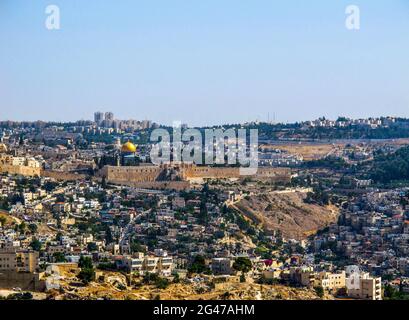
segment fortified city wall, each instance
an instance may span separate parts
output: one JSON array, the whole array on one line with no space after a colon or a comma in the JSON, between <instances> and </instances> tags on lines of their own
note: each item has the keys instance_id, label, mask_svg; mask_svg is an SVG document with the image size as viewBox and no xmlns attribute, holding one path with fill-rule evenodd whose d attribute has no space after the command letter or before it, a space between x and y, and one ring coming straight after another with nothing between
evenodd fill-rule
<instances>
[{"instance_id":1,"label":"fortified city wall","mask_svg":"<svg viewBox=\"0 0 409 320\"><path fill-rule=\"evenodd\" d=\"M237 178L237 179L245 177L240 174L240 168L220 167L207 167L190 166L183 168L183 174L186 179L194 178L213 179L222 179ZM257 169L257 173L252 177L257 178L272 178L289 179L291 176L291 170L287 168L268 168L262 167Z\"/></svg>"},{"instance_id":2,"label":"fortified city wall","mask_svg":"<svg viewBox=\"0 0 409 320\"><path fill-rule=\"evenodd\" d=\"M24 166L20 166L6 165L0 164L0 173L6 173L18 175L29 176L41 176L41 168L32 167Z\"/></svg>"},{"instance_id":3,"label":"fortified city wall","mask_svg":"<svg viewBox=\"0 0 409 320\"><path fill-rule=\"evenodd\" d=\"M86 179L87 176L83 174L78 174L60 171L44 170L42 172L42 176L52 178L56 180L63 181L75 181L82 180Z\"/></svg>"},{"instance_id":4,"label":"fortified city wall","mask_svg":"<svg viewBox=\"0 0 409 320\"><path fill-rule=\"evenodd\" d=\"M111 183L132 185L144 183L154 183L163 182L164 173L167 169L172 168L178 172L183 181L187 181L197 179L236 179L245 178L246 176L240 175L240 168L222 167L200 167L192 165L178 165L172 166L168 165L158 166L146 165L144 166L106 166L100 170L100 175L106 178L107 182ZM274 179L278 181L289 181L291 178L291 170L287 168L259 168L256 175L252 178L261 179Z\"/></svg>"},{"instance_id":5,"label":"fortified city wall","mask_svg":"<svg viewBox=\"0 0 409 320\"><path fill-rule=\"evenodd\" d=\"M187 181L163 181L147 182L143 182L121 181L110 181L110 183L138 188L143 189L167 190L175 190L179 191L183 190L187 190L191 189L191 184Z\"/></svg>"},{"instance_id":6,"label":"fortified city wall","mask_svg":"<svg viewBox=\"0 0 409 320\"><path fill-rule=\"evenodd\" d=\"M106 166L101 169L101 175L106 178L107 181L112 183L125 182L141 183L158 181L159 177L163 170L161 167L155 166L122 166L118 167L112 166Z\"/></svg>"}]
</instances>

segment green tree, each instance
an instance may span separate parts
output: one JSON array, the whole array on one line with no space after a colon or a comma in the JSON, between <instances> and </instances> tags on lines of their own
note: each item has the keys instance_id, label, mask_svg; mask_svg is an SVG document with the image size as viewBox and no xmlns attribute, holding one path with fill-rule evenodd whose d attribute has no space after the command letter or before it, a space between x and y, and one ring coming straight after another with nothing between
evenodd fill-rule
<instances>
[{"instance_id":1,"label":"green tree","mask_svg":"<svg viewBox=\"0 0 409 320\"><path fill-rule=\"evenodd\" d=\"M84 282L86 284L87 284L92 281L95 280L95 272L93 268L82 268L79 274L78 273L78 278Z\"/></svg>"},{"instance_id":2,"label":"green tree","mask_svg":"<svg viewBox=\"0 0 409 320\"><path fill-rule=\"evenodd\" d=\"M209 218L208 212L207 208L206 203L205 201L202 201L200 207L200 211L198 215L198 220L200 224L206 224L208 222Z\"/></svg>"},{"instance_id":3,"label":"green tree","mask_svg":"<svg viewBox=\"0 0 409 320\"><path fill-rule=\"evenodd\" d=\"M388 285L385 286L384 291L384 297L388 299L393 299L393 297L397 294L397 290L395 290L392 286L388 284Z\"/></svg>"},{"instance_id":4,"label":"green tree","mask_svg":"<svg viewBox=\"0 0 409 320\"><path fill-rule=\"evenodd\" d=\"M155 286L159 289L166 289L169 285L169 280L168 280L165 278L158 278L156 282L155 281Z\"/></svg>"},{"instance_id":5,"label":"green tree","mask_svg":"<svg viewBox=\"0 0 409 320\"><path fill-rule=\"evenodd\" d=\"M18 226L20 233L24 233L27 227L25 223L26 222L21 222L23 223L19 224L19 228Z\"/></svg>"},{"instance_id":6,"label":"green tree","mask_svg":"<svg viewBox=\"0 0 409 320\"><path fill-rule=\"evenodd\" d=\"M22 133L19 138L19 145L22 146L24 145L24 136Z\"/></svg>"},{"instance_id":7,"label":"green tree","mask_svg":"<svg viewBox=\"0 0 409 320\"><path fill-rule=\"evenodd\" d=\"M180 277L178 273L177 272L174 276L173 281L173 283L179 283L180 281Z\"/></svg>"},{"instance_id":8,"label":"green tree","mask_svg":"<svg viewBox=\"0 0 409 320\"><path fill-rule=\"evenodd\" d=\"M106 244L109 244L113 242L113 238L111 230L108 225L105 228L105 238Z\"/></svg>"},{"instance_id":9,"label":"green tree","mask_svg":"<svg viewBox=\"0 0 409 320\"><path fill-rule=\"evenodd\" d=\"M249 258L245 257L238 257L233 264L233 268L238 271L240 271L245 274L245 273L249 272L252 268L252 264Z\"/></svg>"},{"instance_id":10,"label":"green tree","mask_svg":"<svg viewBox=\"0 0 409 320\"><path fill-rule=\"evenodd\" d=\"M315 287L314 289L316 293L319 296L317 297L323 298L324 294L324 290L322 286L317 286L319 287Z\"/></svg>"},{"instance_id":11,"label":"green tree","mask_svg":"<svg viewBox=\"0 0 409 320\"><path fill-rule=\"evenodd\" d=\"M87 250L90 252L94 252L98 250L98 246L95 244L97 243L91 242L87 244Z\"/></svg>"},{"instance_id":12,"label":"green tree","mask_svg":"<svg viewBox=\"0 0 409 320\"><path fill-rule=\"evenodd\" d=\"M133 242L132 240L131 246L131 250L133 253L142 252L142 253L146 253L146 250L145 249L138 241L134 240Z\"/></svg>"},{"instance_id":13,"label":"green tree","mask_svg":"<svg viewBox=\"0 0 409 320\"><path fill-rule=\"evenodd\" d=\"M194 273L204 273L209 271L209 269L206 265L205 259L203 256L199 255L196 255L192 263L188 269L189 272Z\"/></svg>"},{"instance_id":14,"label":"green tree","mask_svg":"<svg viewBox=\"0 0 409 320\"><path fill-rule=\"evenodd\" d=\"M105 176L102 177L101 186L104 190L105 189L107 188L107 184Z\"/></svg>"},{"instance_id":15,"label":"green tree","mask_svg":"<svg viewBox=\"0 0 409 320\"><path fill-rule=\"evenodd\" d=\"M67 261L65 257L64 253L60 252L55 252L53 255L54 261L57 263L63 263Z\"/></svg>"},{"instance_id":16,"label":"green tree","mask_svg":"<svg viewBox=\"0 0 409 320\"><path fill-rule=\"evenodd\" d=\"M6 224L7 220L5 217L0 217L0 225L3 226Z\"/></svg>"},{"instance_id":17,"label":"green tree","mask_svg":"<svg viewBox=\"0 0 409 320\"><path fill-rule=\"evenodd\" d=\"M79 262L78 266L81 268L93 268L92 259L89 257L81 256L79 260Z\"/></svg>"},{"instance_id":18,"label":"green tree","mask_svg":"<svg viewBox=\"0 0 409 320\"><path fill-rule=\"evenodd\" d=\"M63 234L60 232L58 232L56 236L56 241L61 242L62 240Z\"/></svg>"},{"instance_id":19,"label":"green tree","mask_svg":"<svg viewBox=\"0 0 409 320\"><path fill-rule=\"evenodd\" d=\"M33 234L37 233L38 229L37 225L33 223L31 225L30 223L28 227L30 231L32 234Z\"/></svg>"},{"instance_id":20,"label":"green tree","mask_svg":"<svg viewBox=\"0 0 409 320\"><path fill-rule=\"evenodd\" d=\"M95 271L92 263L92 259L89 257L81 256L78 264L81 269L80 273L78 274L78 278L81 280L86 284L87 284L92 281L95 280Z\"/></svg>"},{"instance_id":21,"label":"green tree","mask_svg":"<svg viewBox=\"0 0 409 320\"><path fill-rule=\"evenodd\" d=\"M58 185L58 183L50 181L47 181L44 185L44 189L48 192L50 192L54 190Z\"/></svg>"},{"instance_id":22,"label":"green tree","mask_svg":"<svg viewBox=\"0 0 409 320\"><path fill-rule=\"evenodd\" d=\"M31 241L30 246L34 251L41 251L42 247L42 245L40 241L37 239L35 238Z\"/></svg>"}]
</instances>

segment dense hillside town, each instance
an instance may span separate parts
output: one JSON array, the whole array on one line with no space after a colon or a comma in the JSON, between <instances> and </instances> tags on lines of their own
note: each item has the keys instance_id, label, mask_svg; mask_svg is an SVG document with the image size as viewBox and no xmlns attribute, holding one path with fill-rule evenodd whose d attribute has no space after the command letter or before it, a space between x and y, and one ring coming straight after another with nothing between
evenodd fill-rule
<instances>
[{"instance_id":1,"label":"dense hillside town","mask_svg":"<svg viewBox=\"0 0 409 320\"><path fill-rule=\"evenodd\" d=\"M71 123L32 123L0 122L0 296L11 299L20 295L37 299L295 299L403 299L409 296L409 237L409 189L404 157L409 140L404 137L393 139L300 139L297 133L291 140L260 141L258 148L258 171L251 175L241 175L235 164L164 163L157 165L152 163L150 157L153 146L148 137L156 128L165 128L149 121L115 120L113 114L96 112L94 121ZM382 128L391 129L406 120L389 118L359 120L339 119L334 122L323 119L301 124L311 129L324 127L336 131L340 128L365 126L371 130ZM258 124L242 124L241 128L258 127L261 131L267 126L286 132L288 125ZM388 168L386 159L404 164Z\"/></svg>"}]
</instances>

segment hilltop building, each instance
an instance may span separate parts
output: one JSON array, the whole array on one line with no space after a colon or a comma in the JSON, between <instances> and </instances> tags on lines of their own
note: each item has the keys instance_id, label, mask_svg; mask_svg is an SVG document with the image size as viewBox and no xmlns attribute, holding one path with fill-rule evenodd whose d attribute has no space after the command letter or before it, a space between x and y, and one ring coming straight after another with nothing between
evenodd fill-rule
<instances>
[{"instance_id":1,"label":"hilltop building","mask_svg":"<svg viewBox=\"0 0 409 320\"><path fill-rule=\"evenodd\" d=\"M41 176L41 166L38 161L31 157L16 157L7 153L8 149L4 144L0 144L0 173L5 173L21 175L26 176Z\"/></svg>"}]
</instances>

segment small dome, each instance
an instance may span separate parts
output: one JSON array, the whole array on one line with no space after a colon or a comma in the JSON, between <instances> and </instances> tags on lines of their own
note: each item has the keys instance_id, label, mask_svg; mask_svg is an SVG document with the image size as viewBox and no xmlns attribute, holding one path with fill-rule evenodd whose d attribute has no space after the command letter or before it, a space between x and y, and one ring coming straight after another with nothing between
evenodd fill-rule
<instances>
[{"instance_id":1,"label":"small dome","mask_svg":"<svg viewBox=\"0 0 409 320\"><path fill-rule=\"evenodd\" d=\"M6 145L2 143L0 143L0 153L3 152L7 152L8 150Z\"/></svg>"},{"instance_id":2,"label":"small dome","mask_svg":"<svg viewBox=\"0 0 409 320\"><path fill-rule=\"evenodd\" d=\"M122 145L121 150L122 152L127 153L135 153L137 148L137 146L132 143L130 141L126 142L126 143Z\"/></svg>"}]
</instances>

